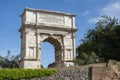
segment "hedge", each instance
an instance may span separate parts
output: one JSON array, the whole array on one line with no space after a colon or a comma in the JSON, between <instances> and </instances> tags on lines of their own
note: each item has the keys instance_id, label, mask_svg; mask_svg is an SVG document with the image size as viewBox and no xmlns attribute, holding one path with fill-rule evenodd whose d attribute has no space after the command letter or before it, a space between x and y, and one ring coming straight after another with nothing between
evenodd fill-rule
<instances>
[{"instance_id":1,"label":"hedge","mask_svg":"<svg viewBox=\"0 0 120 80\"><path fill-rule=\"evenodd\" d=\"M32 78L37 77L49 76L55 74L57 72L56 69L0 69L0 80L6 79L4 80L8 79L9 80L17 80L24 79L28 79Z\"/></svg>"}]
</instances>

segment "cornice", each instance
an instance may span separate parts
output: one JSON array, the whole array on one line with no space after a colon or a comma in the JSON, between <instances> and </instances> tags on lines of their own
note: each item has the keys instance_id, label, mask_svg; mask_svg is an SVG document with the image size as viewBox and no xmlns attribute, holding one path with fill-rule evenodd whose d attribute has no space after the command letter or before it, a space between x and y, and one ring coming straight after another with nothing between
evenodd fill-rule
<instances>
[{"instance_id":1,"label":"cornice","mask_svg":"<svg viewBox=\"0 0 120 80\"><path fill-rule=\"evenodd\" d=\"M23 14L21 16L26 12L24 11L31 11L40 12L49 13L62 15L68 16L72 16L75 17L77 15L70 13L68 13L57 11L46 10L40 9L35 9L26 7L24 10Z\"/></svg>"}]
</instances>

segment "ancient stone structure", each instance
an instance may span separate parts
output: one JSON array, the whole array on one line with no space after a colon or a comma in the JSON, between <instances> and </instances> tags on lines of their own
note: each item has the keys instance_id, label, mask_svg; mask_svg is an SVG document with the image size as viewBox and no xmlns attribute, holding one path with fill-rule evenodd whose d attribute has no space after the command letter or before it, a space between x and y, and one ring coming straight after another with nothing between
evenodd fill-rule
<instances>
[{"instance_id":1,"label":"ancient stone structure","mask_svg":"<svg viewBox=\"0 0 120 80\"><path fill-rule=\"evenodd\" d=\"M89 77L90 79L88 80L120 80L120 75L118 63L119 65L120 63L114 60L109 60L107 64L106 63L106 67L102 67L98 66L97 67L93 66L89 69Z\"/></svg>"},{"instance_id":2,"label":"ancient stone structure","mask_svg":"<svg viewBox=\"0 0 120 80\"><path fill-rule=\"evenodd\" d=\"M113 69L104 67L91 67L90 70L90 74L89 72L90 76L90 80L119 80L119 78L115 71Z\"/></svg>"},{"instance_id":3,"label":"ancient stone structure","mask_svg":"<svg viewBox=\"0 0 120 80\"><path fill-rule=\"evenodd\" d=\"M75 33L77 29L76 30L75 23L75 16L74 14L59 12L43 10L39 10L35 9L26 8L21 16L22 20L22 24L20 29L19 30L21 34L21 55L20 68L40 68L41 66L41 43L44 42L48 42L52 44L54 46L55 50L55 64L57 64L59 68L60 67L74 66L73 60L74 61L76 56L75 45Z\"/></svg>"}]
</instances>

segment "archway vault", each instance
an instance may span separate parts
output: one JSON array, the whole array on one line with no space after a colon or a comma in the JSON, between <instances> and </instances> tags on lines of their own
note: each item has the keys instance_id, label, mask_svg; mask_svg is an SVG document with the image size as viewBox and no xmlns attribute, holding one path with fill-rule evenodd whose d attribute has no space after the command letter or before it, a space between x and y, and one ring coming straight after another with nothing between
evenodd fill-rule
<instances>
[{"instance_id":1,"label":"archway vault","mask_svg":"<svg viewBox=\"0 0 120 80\"><path fill-rule=\"evenodd\" d=\"M42 41L47 42L48 42L52 44L55 48L56 49L61 49L62 46L61 46L60 42L56 39L53 38L53 37L49 37L44 40Z\"/></svg>"},{"instance_id":2,"label":"archway vault","mask_svg":"<svg viewBox=\"0 0 120 80\"><path fill-rule=\"evenodd\" d=\"M26 8L21 16L22 18L22 25L20 29L19 30L21 33L21 55L20 68L40 68L41 66L41 45L39 45L43 42L48 42L52 44L54 46L55 50L55 62L54 67L63 67L74 66L74 61L76 56L75 45L75 33L77 29L76 30L75 23L75 16L74 14L59 12L50 11L42 10L38 10Z\"/></svg>"},{"instance_id":3,"label":"archway vault","mask_svg":"<svg viewBox=\"0 0 120 80\"><path fill-rule=\"evenodd\" d=\"M58 40L53 38L54 37L49 37L45 39L44 38L43 42L48 42L54 46L55 53L54 51L55 55L55 62L56 64L62 61L63 51L62 53L63 49L62 51L62 45Z\"/></svg>"}]
</instances>

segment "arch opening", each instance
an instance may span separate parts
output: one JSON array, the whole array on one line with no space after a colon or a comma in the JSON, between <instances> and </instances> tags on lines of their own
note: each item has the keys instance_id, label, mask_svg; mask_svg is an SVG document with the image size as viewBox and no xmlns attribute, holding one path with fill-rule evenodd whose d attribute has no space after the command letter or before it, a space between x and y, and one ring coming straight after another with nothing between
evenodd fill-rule
<instances>
[{"instance_id":1,"label":"arch opening","mask_svg":"<svg viewBox=\"0 0 120 80\"><path fill-rule=\"evenodd\" d=\"M49 38L44 39L42 43L40 44L42 44L41 47L41 62L42 60L41 64L44 65L42 66L46 68L47 66L50 67L55 67L57 62L58 64L61 60L62 55L61 52L62 48L60 42L58 40L51 37L47 37ZM44 47L44 51L43 49Z\"/></svg>"},{"instance_id":2,"label":"arch opening","mask_svg":"<svg viewBox=\"0 0 120 80\"><path fill-rule=\"evenodd\" d=\"M56 62L55 61L55 57L54 50L55 52L54 47L54 46L48 42L42 42L41 47L41 64L43 68L47 68L49 64Z\"/></svg>"}]
</instances>

